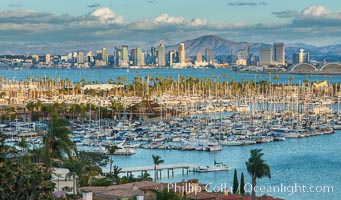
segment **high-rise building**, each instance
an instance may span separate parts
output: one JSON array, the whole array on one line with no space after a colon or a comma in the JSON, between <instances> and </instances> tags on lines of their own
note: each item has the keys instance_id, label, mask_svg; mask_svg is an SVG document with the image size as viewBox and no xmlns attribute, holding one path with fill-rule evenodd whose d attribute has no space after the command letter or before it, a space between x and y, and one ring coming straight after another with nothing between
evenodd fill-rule
<instances>
[{"instance_id":1,"label":"high-rise building","mask_svg":"<svg viewBox=\"0 0 341 200\"><path fill-rule=\"evenodd\" d=\"M130 52L130 59L129 57L130 62L133 62L133 65L137 66L136 65L136 49L131 49Z\"/></svg>"},{"instance_id":2,"label":"high-rise building","mask_svg":"<svg viewBox=\"0 0 341 200\"><path fill-rule=\"evenodd\" d=\"M276 64L280 65L284 65L285 63L285 50L284 43L280 42L282 43L275 43L273 44L274 54L274 60Z\"/></svg>"},{"instance_id":3,"label":"high-rise building","mask_svg":"<svg viewBox=\"0 0 341 200\"><path fill-rule=\"evenodd\" d=\"M202 53L201 52L197 52L196 55L196 62L202 62Z\"/></svg>"},{"instance_id":4,"label":"high-rise building","mask_svg":"<svg viewBox=\"0 0 341 200\"><path fill-rule=\"evenodd\" d=\"M169 51L169 66L173 66L173 62L174 64L176 54L174 50L173 51Z\"/></svg>"},{"instance_id":5,"label":"high-rise building","mask_svg":"<svg viewBox=\"0 0 341 200\"><path fill-rule=\"evenodd\" d=\"M160 44L158 48L158 65L159 67L163 67L166 66L165 52L165 48L163 44Z\"/></svg>"},{"instance_id":6,"label":"high-rise building","mask_svg":"<svg viewBox=\"0 0 341 200\"><path fill-rule=\"evenodd\" d=\"M79 64L84 64L84 51L83 53L82 51L78 53L77 62Z\"/></svg>"},{"instance_id":7,"label":"high-rise building","mask_svg":"<svg viewBox=\"0 0 341 200\"><path fill-rule=\"evenodd\" d=\"M128 51L128 47L127 45L123 45L122 48L122 59L121 57L122 63L123 65L127 65L129 61Z\"/></svg>"},{"instance_id":8,"label":"high-rise building","mask_svg":"<svg viewBox=\"0 0 341 200\"><path fill-rule=\"evenodd\" d=\"M39 55L35 54L33 56L32 54L32 59L34 63L38 63L39 61Z\"/></svg>"},{"instance_id":9,"label":"high-rise building","mask_svg":"<svg viewBox=\"0 0 341 200\"><path fill-rule=\"evenodd\" d=\"M144 54L142 53L142 49L139 47L137 47L135 51L135 59L134 63L136 66L140 66L144 65Z\"/></svg>"},{"instance_id":10,"label":"high-rise building","mask_svg":"<svg viewBox=\"0 0 341 200\"><path fill-rule=\"evenodd\" d=\"M115 56L114 54L115 61L115 65L118 66L120 65L120 63L122 56L122 52L120 48L119 47L115 47L115 54L114 52Z\"/></svg>"},{"instance_id":11,"label":"high-rise building","mask_svg":"<svg viewBox=\"0 0 341 200\"><path fill-rule=\"evenodd\" d=\"M106 48L102 48L102 61L106 64L108 64L108 56L107 49Z\"/></svg>"},{"instance_id":12,"label":"high-rise building","mask_svg":"<svg viewBox=\"0 0 341 200\"><path fill-rule=\"evenodd\" d=\"M303 49L302 50L301 48L299 53L294 53L293 56L293 64L304 63L309 63L310 61L309 53Z\"/></svg>"},{"instance_id":13,"label":"high-rise building","mask_svg":"<svg viewBox=\"0 0 341 200\"><path fill-rule=\"evenodd\" d=\"M156 64L157 54L156 48L155 47L151 47L151 53L150 58L151 56L150 63L151 64Z\"/></svg>"},{"instance_id":14,"label":"high-rise building","mask_svg":"<svg viewBox=\"0 0 341 200\"><path fill-rule=\"evenodd\" d=\"M259 64L262 65L271 65L273 62L273 53L272 46L268 45L262 45L259 51Z\"/></svg>"},{"instance_id":15,"label":"high-rise building","mask_svg":"<svg viewBox=\"0 0 341 200\"><path fill-rule=\"evenodd\" d=\"M205 49L205 52L206 62L213 63L214 61L214 50L209 48Z\"/></svg>"},{"instance_id":16,"label":"high-rise building","mask_svg":"<svg viewBox=\"0 0 341 200\"><path fill-rule=\"evenodd\" d=\"M244 55L246 60L249 58L250 54L250 48L248 45L246 48L245 46Z\"/></svg>"},{"instance_id":17,"label":"high-rise building","mask_svg":"<svg viewBox=\"0 0 341 200\"><path fill-rule=\"evenodd\" d=\"M51 62L51 55L50 54L46 54L45 57L45 63L48 64Z\"/></svg>"},{"instance_id":18,"label":"high-rise building","mask_svg":"<svg viewBox=\"0 0 341 200\"><path fill-rule=\"evenodd\" d=\"M179 62L180 64L184 64L186 61L186 56L185 47L184 43L180 43L178 48L179 56Z\"/></svg>"}]
</instances>

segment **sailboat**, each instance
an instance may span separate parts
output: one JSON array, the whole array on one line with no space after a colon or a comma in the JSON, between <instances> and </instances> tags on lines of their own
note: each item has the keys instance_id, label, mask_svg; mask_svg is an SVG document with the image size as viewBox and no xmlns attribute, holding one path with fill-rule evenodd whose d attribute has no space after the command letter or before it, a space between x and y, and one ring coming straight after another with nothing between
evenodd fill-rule
<instances>
[{"instance_id":1,"label":"sailboat","mask_svg":"<svg viewBox=\"0 0 341 200\"><path fill-rule=\"evenodd\" d=\"M212 166L200 166L194 169L195 172L207 172L224 171L228 171L229 169L227 165L222 162L216 162L215 158L215 154L214 157L214 165Z\"/></svg>"}]
</instances>

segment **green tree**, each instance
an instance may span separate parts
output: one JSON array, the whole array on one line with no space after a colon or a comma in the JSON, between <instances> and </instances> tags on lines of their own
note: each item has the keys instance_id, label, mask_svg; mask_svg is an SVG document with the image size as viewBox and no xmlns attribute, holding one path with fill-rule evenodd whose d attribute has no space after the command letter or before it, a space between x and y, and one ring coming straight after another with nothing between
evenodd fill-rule
<instances>
[{"instance_id":1,"label":"green tree","mask_svg":"<svg viewBox=\"0 0 341 200\"><path fill-rule=\"evenodd\" d=\"M110 156L109 161L110 166L110 170L109 172L111 175L112 171L113 158L112 158L115 152L118 148L116 145L111 146L110 144L110 146L106 146L106 148Z\"/></svg>"},{"instance_id":2,"label":"green tree","mask_svg":"<svg viewBox=\"0 0 341 200\"><path fill-rule=\"evenodd\" d=\"M250 175L251 175L252 179L252 200L255 200L256 198L255 190L256 184L256 179L259 178L267 177L271 179L271 174L269 165L268 165L262 157L263 157L262 149L252 149L254 150L250 150L251 155L247 162L246 163L247 170Z\"/></svg>"},{"instance_id":3,"label":"green tree","mask_svg":"<svg viewBox=\"0 0 341 200\"><path fill-rule=\"evenodd\" d=\"M245 195L245 186L244 175L242 171L241 176L240 186L239 190L240 188L240 193L241 195Z\"/></svg>"},{"instance_id":4,"label":"green tree","mask_svg":"<svg viewBox=\"0 0 341 200\"><path fill-rule=\"evenodd\" d=\"M160 164L164 163L164 159L163 161L159 155L152 155L152 157L154 165L154 179L155 183L158 177L157 166Z\"/></svg>"},{"instance_id":5,"label":"green tree","mask_svg":"<svg viewBox=\"0 0 341 200\"><path fill-rule=\"evenodd\" d=\"M62 159L66 157L71 158L77 153L76 149L76 145L73 142L69 137L69 135L71 132L69 128L67 127L68 123L68 121L64 119L60 118L58 118L55 114L50 121L49 124L49 128L48 133L44 136L43 141L44 146L45 154L44 158L46 167L47 169L51 168L51 159L54 158L58 159Z\"/></svg>"},{"instance_id":6,"label":"green tree","mask_svg":"<svg viewBox=\"0 0 341 200\"><path fill-rule=\"evenodd\" d=\"M239 183L238 182L237 170L235 168L234 172L233 185L233 194L237 194L238 192Z\"/></svg>"}]
</instances>

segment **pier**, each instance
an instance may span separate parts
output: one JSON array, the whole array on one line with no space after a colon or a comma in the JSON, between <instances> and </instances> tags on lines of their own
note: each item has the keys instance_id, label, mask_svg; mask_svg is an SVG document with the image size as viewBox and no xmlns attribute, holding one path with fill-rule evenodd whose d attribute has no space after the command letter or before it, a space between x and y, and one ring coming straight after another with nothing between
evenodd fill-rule
<instances>
[{"instance_id":1,"label":"pier","mask_svg":"<svg viewBox=\"0 0 341 200\"><path fill-rule=\"evenodd\" d=\"M190 170L188 169L193 169L198 167L197 165L187 164L171 164L167 165L158 165L156 168L157 174L157 178L160 179L162 178L162 170L167 170L168 179L171 175L171 177L174 177L174 170L177 169L182 169L182 175L186 174L184 173L188 174ZM139 172L144 173L150 171L154 171L154 166L141 166L139 167L130 167L122 168L121 172L126 173L128 177L128 175L134 172Z\"/></svg>"}]
</instances>

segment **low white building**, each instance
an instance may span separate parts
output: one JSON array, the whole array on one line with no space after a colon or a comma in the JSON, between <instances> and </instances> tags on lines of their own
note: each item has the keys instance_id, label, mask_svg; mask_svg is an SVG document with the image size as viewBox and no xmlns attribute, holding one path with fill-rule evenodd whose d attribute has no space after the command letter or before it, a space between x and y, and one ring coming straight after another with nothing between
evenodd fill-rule
<instances>
[{"instance_id":1,"label":"low white building","mask_svg":"<svg viewBox=\"0 0 341 200\"><path fill-rule=\"evenodd\" d=\"M55 187L54 192L67 191L67 193L72 194L73 194L73 190L74 188L76 192L77 191L76 184L77 186L76 182L77 180L73 178L73 176L68 177L69 171L70 173L69 169L63 168L53 168L52 178L52 182L55 183ZM75 189L74 187L75 185Z\"/></svg>"}]
</instances>

